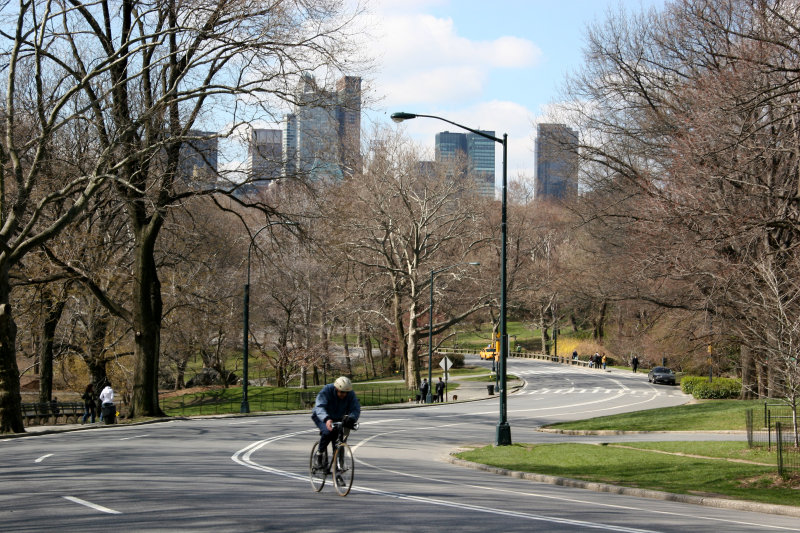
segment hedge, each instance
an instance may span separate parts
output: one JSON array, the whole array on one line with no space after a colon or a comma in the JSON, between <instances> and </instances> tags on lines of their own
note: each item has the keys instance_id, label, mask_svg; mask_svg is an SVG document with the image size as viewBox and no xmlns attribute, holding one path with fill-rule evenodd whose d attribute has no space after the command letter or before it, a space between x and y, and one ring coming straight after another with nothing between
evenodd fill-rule
<instances>
[{"instance_id":1,"label":"hedge","mask_svg":"<svg viewBox=\"0 0 800 533\"><path fill-rule=\"evenodd\" d=\"M715 378L710 383L708 377L694 376L686 376L681 378L681 388L684 393L692 394L695 399L734 399L740 396L742 387L741 380L721 377Z\"/></svg>"}]
</instances>

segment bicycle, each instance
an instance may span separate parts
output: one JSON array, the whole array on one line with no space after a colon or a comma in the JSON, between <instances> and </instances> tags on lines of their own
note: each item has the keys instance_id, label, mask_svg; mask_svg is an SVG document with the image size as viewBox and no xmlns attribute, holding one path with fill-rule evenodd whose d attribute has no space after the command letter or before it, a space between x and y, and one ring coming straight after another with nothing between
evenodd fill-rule
<instances>
[{"instance_id":1,"label":"bicycle","mask_svg":"<svg viewBox=\"0 0 800 533\"><path fill-rule=\"evenodd\" d=\"M352 451L347 442L350 431L358 429L358 423L346 416L343 421L332 423L337 436L333 444L333 456L329 464L327 448L323 451L323 466L316 466L316 455L319 443L315 443L312 448L309 466L311 484L316 492L321 491L325 484L328 475L332 475L335 489L340 496L345 496L350 492L354 475L354 459Z\"/></svg>"}]
</instances>

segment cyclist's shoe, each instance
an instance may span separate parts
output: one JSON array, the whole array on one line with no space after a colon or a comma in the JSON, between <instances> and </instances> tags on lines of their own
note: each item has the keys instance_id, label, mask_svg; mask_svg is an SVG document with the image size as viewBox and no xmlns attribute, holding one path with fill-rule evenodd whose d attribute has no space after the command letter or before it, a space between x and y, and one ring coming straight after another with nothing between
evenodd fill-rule
<instances>
[{"instance_id":1,"label":"cyclist's shoe","mask_svg":"<svg viewBox=\"0 0 800 533\"><path fill-rule=\"evenodd\" d=\"M325 454L323 453L318 453L315 455L314 464L314 468L317 469L325 469L326 467Z\"/></svg>"}]
</instances>

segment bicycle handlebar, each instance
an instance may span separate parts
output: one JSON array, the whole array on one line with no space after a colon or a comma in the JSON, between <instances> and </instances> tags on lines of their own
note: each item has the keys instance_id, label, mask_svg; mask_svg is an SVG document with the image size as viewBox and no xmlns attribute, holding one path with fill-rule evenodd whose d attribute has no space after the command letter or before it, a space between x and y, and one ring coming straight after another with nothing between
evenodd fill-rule
<instances>
[{"instance_id":1,"label":"bicycle handlebar","mask_svg":"<svg viewBox=\"0 0 800 533\"><path fill-rule=\"evenodd\" d=\"M359 422L356 421L352 426L344 426L343 421L339 421L337 422L333 422L332 424L334 428L339 429L345 428L346 429L357 430L359 426Z\"/></svg>"}]
</instances>

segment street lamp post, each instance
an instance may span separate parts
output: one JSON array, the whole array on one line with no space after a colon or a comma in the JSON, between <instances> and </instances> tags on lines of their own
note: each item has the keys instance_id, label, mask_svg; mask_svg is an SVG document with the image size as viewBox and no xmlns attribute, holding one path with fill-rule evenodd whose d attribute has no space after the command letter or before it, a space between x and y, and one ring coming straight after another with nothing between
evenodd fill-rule
<instances>
[{"instance_id":1,"label":"street lamp post","mask_svg":"<svg viewBox=\"0 0 800 533\"><path fill-rule=\"evenodd\" d=\"M430 291L429 314L429 319L428 350L429 360L428 365L429 369L428 376L428 392L424 402L428 403L432 403L432 389L433 385L432 380L432 341L433 319L434 297L434 278L435 274L448 270L457 266L467 264L476 266L481 264L477 262L471 262L467 263L460 263L452 265L436 270L431 270L430 275Z\"/></svg>"},{"instance_id":2,"label":"street lamp post","mask_svg":"<svg viewBox=\"0 0 800 533\"><path fill-rule=\"evenodd\" d=\"M501 341L499 366L500 378L500 410L496 433L496 445L511 445L510 425L507 420L506 364L508 355L508 339L506 319L506 254L507 232L507 134L503 134L502 139L496 137L438 116L398 112L391 115L392 121L399 122L420 117L437 119L485 138L501 144L503 148L502 179L501 198L502 202L501 215L501 282L500 305L500 323Z\"/></svg>"},{"instance_id":3,"label":"street lamp post","mask_svg":"<svg viewBox=\"0 0 800 533\"><path fill-rule=\"evenodd\" d=\"M247 261L247 274L246 283L244 287L243 316L243 372L241 413L250 413L248 393L249 375L249 302L251 262L251 253L256 237L264 230L274 225L289 225L296 226L297 222L277 221L268 224L259 229L251 238L248 248Z\"/></svg>"}]
</instances>

